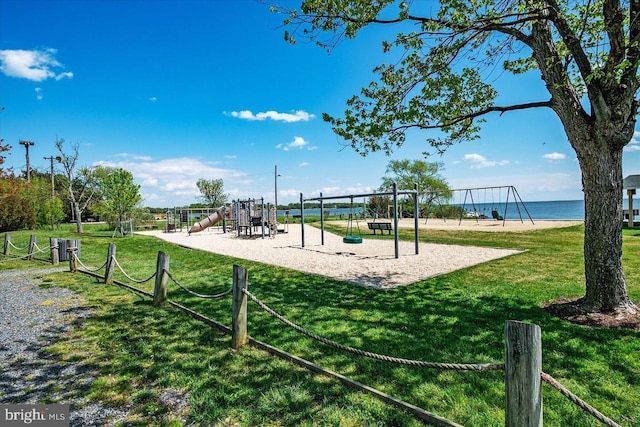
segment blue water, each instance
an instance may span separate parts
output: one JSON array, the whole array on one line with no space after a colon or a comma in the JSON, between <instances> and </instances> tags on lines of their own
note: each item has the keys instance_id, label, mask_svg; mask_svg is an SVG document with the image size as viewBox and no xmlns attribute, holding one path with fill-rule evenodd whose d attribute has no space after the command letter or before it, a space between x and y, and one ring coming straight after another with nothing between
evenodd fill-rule
<instances>
[{"instance_id":1,"label":"blue water","mask_svg":"<svg viewBox=\"0 0 640 427\"><path fill-rule=\"evenodd\" d=\"M547 201L525 202L516 204L512 202L508 203L506 207L506 219L519 219L521 214L522 219L528 220L529 216L534 220L584 220L584 200L570 200L568 201ZM493 204L487 203L475 203L476 212L491 217L491 210L496 209L503 217L505 212L505 202ZM339 208L335 209L325 208L325 214L328 210L332 216L342 214L346 216L351 210L347 208ZM305 209L305 215L320 215L320 209ZM289 215L300 215L300 209L289 210ZM467 211L473 211L473 205L469 202L464 206ZM362 212L362 207L354 207L354 213L358 214ZM278 216L284 215L286 211L278 210Z\"/></svg>"},{"instance_id":2,"label":"blue water","mask_svg":"<svg viewBox=\"0 0 640 427\"><path fill-rule=\"evenodd\" d=\"M516 204L510 201L506 206L506 219L519 219L521 214L522 219L529 219L529 215L534 220L584 220L584 200L571 200L569 201L547 201L525 202ZM505 216L505 202L498 204L481 203L475 205L477 213L492 217L491 211L495 209L499 212L501 216ZM468 202L465 206L467 211L473 211L473 205Z\"/></svg>"}]
</instances>

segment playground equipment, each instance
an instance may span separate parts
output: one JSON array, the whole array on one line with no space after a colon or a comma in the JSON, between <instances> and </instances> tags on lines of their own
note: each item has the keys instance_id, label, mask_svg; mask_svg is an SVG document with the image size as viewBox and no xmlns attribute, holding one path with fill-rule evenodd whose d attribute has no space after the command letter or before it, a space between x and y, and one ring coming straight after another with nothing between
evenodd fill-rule
<instances>
[{"instance_id":1,"label":"playground equipment","mask_svg":"<svg viewBox=\"0 0 640 427\"><path fill-rule=\"evenodd\" d=\"M234 201L234 216L238 238L242 235L253 237L253 233L260 227L262 238L268 235L269 237L277 235L278 232L287 232L287 228L280 229L277 219L277 214L276 207L268 202L265 206L264 198L261 198L259 204L256 199L251 199Z\"/></svg>"},{"instance_id":2,"label":"playground equipment","mask_svg":"<svg viewBox=\"0 0 640 427\"><path fill-rule=\"evenodd\" d=\"M167 223L164 232L172 232L181 231L185 225L189 234L200 232L212 226L222 224L222 230L224 234L230 230L237 232L238 237L243 235L253 237L260 227L262 238L274 236L279 232L288 232L288 219L282 229L277 220L276 209L274 205L264 203L264 198L260 199L234 200L230 205L216 208L175 208L166 212Z\"/></svg>"},{"instance_id":3,"label":"playground equipment","mask_svg":"<svg viewBox=\"0 0 640 427\"><path fill-rule=\"evenodd\" d=\"M216 211L202 220L196 223L189 228L188 232L189 234L201 231L211 226L216 224L222 220L223 222L227 217L231 217L233 209L231 208L227 209L224 205ZM223 224L223 229L226 233L226 224Z\"/></svg>"},{"instance_id":4,"label":"playground equipment","mask_svg":"<svg viewBox=\"0 0 640 427\"><path fill-rule=\"evenodd\" d=\"M469 199L473 210L473 214L477 222L481 217L492 218L495 220L502 221L504 227L506 220L508 211L510 196L512 200L511 204L515 205L520 221L524 223L523 216L523 211L525 212L530 221L535 224L519 194L514 186L495 186L493 187L482 187L465 189L453 190L452 191L464 192L464 200L462 204L461 216L459 220L460 224L462 220L462 216L466 211L467 199ZM479 203L479 196L480 192L484 192L484 201L482 206L477 206L473 196L473 191L476 191L476 197ZM486 199L488 191L491 195L491 204L490 208ZM506 198L502 206L502 191L506 189ZM485 215L483 211L490 210L491 216ZM495 191L498 191L498 201L495 200ZM479 207L482 207L483 213L479 213Z\"/></svg>"},{"instance_id":5,"label":"playground equipment","mask_svg":"<svg viewBox=\"0 0 640 427\"><path fill-rule=\"evenodd\" d=\"M453 204L447 204L451 209L448 210L456 213L460 225L465 217L475 219L477 223L479 220L490 219L502 221L504 226L506 221L509 206L515 207L517 211L519 220L524 223L523 212L534 225L534 222L519 194L514 186L490 186L488 187L482 187L451 190L453 202ZM444 202L441 197L435 197L439 204L437 209L442 212ZM506 200L502 201L502 194L504 190L506 196ZM442 218L446 221L446 218L443 214ZM490 202L488 199L488 194L490 197ZM429 219L426 217L425 222Z\"/></svg>"},{"instance_id":6,"label":"playground equipment","mask_svg":"<svg viewBox=\"0 0 640 427\"><path fill-rule=\"evenodd\" d=\"M418 192L417 184L414 185L414 190L408 190L398 191L396 183L393 183L393 187L391 192L387 192L371 193L355 195L348 195L325 197L320 192L320 197L304 199L303 193L300 193L301 229L301 246L305 248L304 217L304 202L309 201L320 201L321 231L321 245L325 245L324 236L324 201L351 198L352 211L350 215L351 222L353 218L353 198L360 198L378 196L393 196L393 202L394 212L398 213L398 196L411 194L417 196ZM393 225L394 236L395 258L399 258L399 242L398 227L399 219L397 214L394 214L394 227ZM415 255L419 254L419 233L418 216L414 214L414 229ZM362 243L361 236L352 236L347 228L347 235L343 240L344 243ZM418 213L418 198L414 197L414 212ZM352 238L359 237L360 241L356 241ZM354 241L346 241L353 239Z\"/></svg>"},{"instance_id":7,"label":"playground equipment","mask_svg":"<svg viewBox=\"0 0 640 427\"><path fill-rule=\"evenodd\" d=\"M353 232L354 210L353 200L353 196L351 196L350 210L346 232L346 234L343 239L343 243L354 244L361 244L363 240L362 239L357 219L355 219L357 228L358 235L356 236Z\"/></svg>"}]
</instances>

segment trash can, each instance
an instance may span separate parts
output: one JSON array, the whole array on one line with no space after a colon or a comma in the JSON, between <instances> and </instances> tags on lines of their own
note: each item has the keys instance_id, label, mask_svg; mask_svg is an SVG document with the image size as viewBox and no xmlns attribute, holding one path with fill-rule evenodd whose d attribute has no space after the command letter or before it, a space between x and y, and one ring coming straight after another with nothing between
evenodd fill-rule
<instances>
[{"instance_id":1,"label":"trash can","mask_svg":"<svg viewBox=\"0 0 640 427\"><path fill-rule=\"evenodd\" d=\"M58 256L60 261L69 261L69 254L67 251L68 248L73 247L77 248L76 254L79 259L80 257L80 240L74 239L58 239Z\"/></svg>"}]
</instances>

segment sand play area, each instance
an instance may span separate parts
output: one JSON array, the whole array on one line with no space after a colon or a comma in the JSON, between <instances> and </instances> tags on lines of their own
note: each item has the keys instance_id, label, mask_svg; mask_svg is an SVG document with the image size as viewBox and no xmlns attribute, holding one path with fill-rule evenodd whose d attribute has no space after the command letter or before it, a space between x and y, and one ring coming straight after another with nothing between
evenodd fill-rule
<instances>
[{"instance_id":1,"label":"sand play area","mask_svg":"<svg viewBox=\"0 0 640 427\"><path fill-rule=\"evenodd\" d=\"M197 233L189 235L186 231L166 233L161 230L145 231L138 234L151 235L163 240L187 247L316 274L379 289L387 289L406 285L449 272L519 253L516 249L500 249L441 244L419 243L419 254L415 255L415 242L399 241L399 258L395 259L395 244L393 238L383 240L366 238L371 232L367 228L366 222L362 221L359 225L363 238L363 244L343 244L343 237L325 231L325 242L322 246L320 229L309 225L304 226L305 246L301 244L302 231L300 224L288 224L288 233L279 233L274 237L262 236L260 227L252 237L238 237L236 232L223 233L221 227L214 226ZM582 223L575 221L538 221L534 224L520 221L508 221L504 224L497 221L463 221L462 226L456 221L431 220L427 222L420 220L419 228L442 228L462 231L471 229L479 231L507 231L514 232L553 227L562 227ZM413 220L401 220L400 228L413 229Z\"/></svg>"}]
</instances>

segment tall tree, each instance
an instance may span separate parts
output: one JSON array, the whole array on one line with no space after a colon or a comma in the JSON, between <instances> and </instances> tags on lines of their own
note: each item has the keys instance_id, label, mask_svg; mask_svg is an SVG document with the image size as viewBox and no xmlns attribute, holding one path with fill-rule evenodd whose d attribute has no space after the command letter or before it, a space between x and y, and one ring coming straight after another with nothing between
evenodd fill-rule
<instances>
[{"instance_id":1,"label":"tall tree","mask_svg":"<svg viewBox=\"0 0 640 427\"><path fill-rule=\"evenodd\" d=\"M383 52L400 51L400 59L373 69L379 78L361 90L361 94L348 100L344 118L322 116L345 141L363 155L378 150L389 152L403 144L409 129L439 130L426 139L439 152L456 142L477 138L481 123L494 112L506 117L508 112L538 108L551 109L559 119L580 164L585 202L584 262L586 291L579 303L586 312L636 313L638 309L629 299L622 264L622 155L634 132L639 103L638 99L640 52L640 4L638 0L567 1L549 0L501 1L487 0L441 0L438 4L388 0L305 0L298 11L290 11L285 23L294 29L284 37L293 43L296 37L307 37L329 50L343 38L354 38L360 29L370 25L396 25L398 29L396 39L382 43ZM546 95L538 101L496 105L497 92L489 83L495 80L489 70L500 69L515 74L537 72L546 85Z\"/></svg>"},{"instance_id":2,"label":"tall tree","mask_svg":"<svg viewBox=\"0 0 640 427\"><path fill-rule=\"evenodd\" d=\"M210 206L217 207L227 202L228 195L224 193L224 184L222 179L215 179L207 180L201 177L196 184L201 193L201 199Z\"/></svg>"},{"instance_id":3,"label":"tall tree","mask_svg":"<svg viewBox=\"0 0 640 427\"><path fill-rule=\"evenodd\" d=\"M95 199L99 193L93 169L85 167L78 167L77 162L79 155L79 148L77 144L72 145L70 152L64 152L64 139L58 139L55 143L56 147L61 155L61 161L64 171L64 179L66 190L72 209L72 215L75 219L78 233L83 233L82 218L82 214Z\"/></svg>"},{"instance_id":4,"label":"tall tree","mask_svg":"<svg viewBox=\"0 0 640 427\"><path fill-rule=\"evenodd\" d=\"M418 201L421 205L425 203L429 204L438 199L449 199L452 194L448 184L444 178L440 173L443 169L443 164L439 162L429 162L421 160L391 160L386 167L386 174L382 179L381 189L390 190L394 182L397 184L399 190L413 190L416 183L419 191ZM410 197L413 207L414 197L412 194Z\"/></svg>"},{"instance_id":5,"label":"tall tree","mask_svg":"<svg viewBox=\"0 0 640 427\"><path fill-rule=\"evenodd\" d=\"M102 191L102 215L108 218L113 218L120 226L125 221L133 218L137 206L142 201L142 197L139 192L140 186L134 183L133 175L128 171L119 167L118 169L105 170L106 173L98 173L100 186Z\"/></svg>"}]
</instances>

